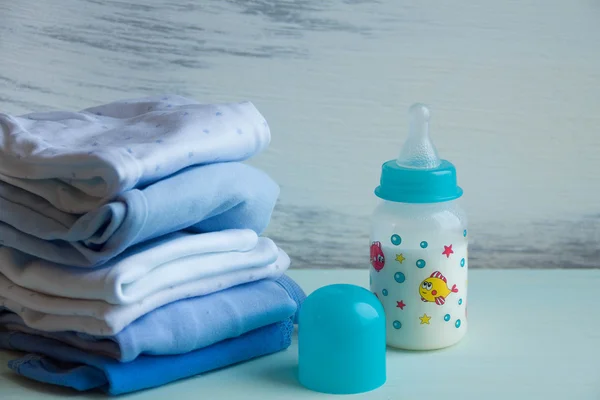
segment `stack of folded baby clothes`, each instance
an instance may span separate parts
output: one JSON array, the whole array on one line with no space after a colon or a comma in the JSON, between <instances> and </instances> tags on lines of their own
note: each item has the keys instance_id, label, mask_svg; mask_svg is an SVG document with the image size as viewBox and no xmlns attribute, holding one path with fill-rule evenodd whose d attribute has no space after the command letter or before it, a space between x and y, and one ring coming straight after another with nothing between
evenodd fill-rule
<instances>
[{"instance_id":1,"label":"stack of folded baby clothes","mask_svg":"<svg viewBox=\"0 0 600 400\"><path fill-rule=\"evenodd\" d=\"M241 162L264 150L271 141L267 121L250 102L204 105L177 95L120 101L75 112L34 113L21 116L0 115L0 347L30 353L9 363L11 369L27 378L81 390L100 389L114 395L149 388L288 348L297 312L305 295L285 273L291 260L271 239L260 236L267 226L280 191L278 185L263 172Z\"/></svg>"}]
</instances>

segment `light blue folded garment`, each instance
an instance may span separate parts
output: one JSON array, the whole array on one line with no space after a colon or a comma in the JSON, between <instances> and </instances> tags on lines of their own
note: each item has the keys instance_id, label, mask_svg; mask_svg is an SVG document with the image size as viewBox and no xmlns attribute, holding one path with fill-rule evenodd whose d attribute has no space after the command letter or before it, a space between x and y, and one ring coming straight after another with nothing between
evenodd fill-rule
<instances>
[{"instance_id":1,"label":"light blue folded garment","mask_svg":"<svg viewBox=\"0 0 600 400\"><path fill-rule=\"evenodd\" d=\"M20 359L9 361L9 367L18 374L30 379L55 385L70 387L80 391L99 389L113 395L121 394L159 386L178 380L286 349L290 345L293 326L291 319L254 330L236 338L226 340L205 348L181 355L167 356L142 356L130 363L121 363L112 359L88 353L54 340L37 336L13 332L0 333L0 348L21 351L30 353Z\"/></svg>"},{"instance_id":2,"label":"light blue folded garment","mask_svg":"<svg viewBox=\"0 0 600 400\"><path fill-rule=\"evenodd\" d=\"M263 280L242 285L208 295L179 301L164 306L140 318L116 335L109 337L94 336L73 332L45 332L27 327L19 316L11 312L0 312L0 331L14 331L51 338L88 352L106 356L125 362L130 362L142 354L149 355L168 355L181 354L208 346L226 339L232 338L261 327L289 318L296 320L298 310L305 297L304 291L290 278L284 275L277 280Z\"/></svg>"},{"instance_id":3,"label":"light blue folded garment","mask_svg":"<svg viewBox=\"0 0 600 400\"><path fill-rule=\"evenodd\" d=\"M53 111L16 116L0 113L0 180L42 197L56 208L66 212L80 214L96 209L119 194L163 179L187 167L220 162L243 161L265 150L270 142L270 132L267 122L252 103L204 104L177 95L166 95L117 101L76 112L66 111Z\"/></svg>"},{"instance_id":4,"label":"light blue folded garment","mask_svg":"<svg viewBox=\"0 0 600 400\"><path fill-rule=\"evenodd\" d=\"M77 267L96 267L111 259L132 245L173 232L185 229L192 232L208 232L229 229L251 229L260 234L267 226L279 194L279 186L265 173L251 166L235 162L191 167L142 189L134 189L121 194L113 201L83 215L70 214L60 210L42 198L10 184L0 182L0 244L46 260Z\"/></svg>"}]
</instances>

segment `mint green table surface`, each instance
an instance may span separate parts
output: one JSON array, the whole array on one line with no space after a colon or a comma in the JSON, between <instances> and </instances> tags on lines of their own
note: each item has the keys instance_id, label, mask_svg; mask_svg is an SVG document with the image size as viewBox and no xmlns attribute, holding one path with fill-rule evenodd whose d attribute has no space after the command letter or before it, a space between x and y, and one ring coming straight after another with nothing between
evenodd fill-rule
<instances>
[{"instance_id":1,"label":"mint green table surface","mask_svg":"<svg viewBox=\"0 0 600 400\"><path fill-rule=\"evenodd\" d=\"M437 400L446 399L525 399L600 400L600 270L473 270L469 278L469 332L463 341L453 347L434 352L408 352L388 350L387 383L377 390L348 398ZM162 387L121 397L131 399L155 400L162 399L311 399L339 397L310 392L296 383L297 346L295 342L287 351ZM0 400L61 399L84 399L105 398L103 394L84 394L32 382L14 375L6 367L6 363L15 353L0 352ZM289 273L310 293L321 286L340 282L368 286L367 270L293 270Z\"/></svg>"}]
</instances>

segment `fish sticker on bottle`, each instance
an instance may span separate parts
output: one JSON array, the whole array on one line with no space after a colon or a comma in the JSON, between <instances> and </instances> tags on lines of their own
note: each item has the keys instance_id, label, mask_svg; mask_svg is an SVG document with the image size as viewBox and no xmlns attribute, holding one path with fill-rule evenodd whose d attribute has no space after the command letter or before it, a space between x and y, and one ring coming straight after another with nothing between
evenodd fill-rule
<instances>
[{"instance_id":1,"label":"fish sticker on bottle","mask_svg":"<svg viewBox=\"0 0 600 400\"><path fill-rule=\"evenodd\" d=\"M452 288L448 288L447 280L444 275L437 271L435 271L427 278L421 282L419 289L419 293L423 302L434 302L438 305L444 305L446 297L452 293L459 293L455 283Z\"/></svg>"},{"instance_id":2,"label":"fish sticker on bottle","mask_svg":"<svg viewBox=\"0 0 600 400\"><path fill-rule=\"evenodd\" d=\"M378 272L384 267L385 263L385 258L381 246L381 242L377 241L371 244L370 249L370 262L374 269Z\"/></svg>"}]
</instances>

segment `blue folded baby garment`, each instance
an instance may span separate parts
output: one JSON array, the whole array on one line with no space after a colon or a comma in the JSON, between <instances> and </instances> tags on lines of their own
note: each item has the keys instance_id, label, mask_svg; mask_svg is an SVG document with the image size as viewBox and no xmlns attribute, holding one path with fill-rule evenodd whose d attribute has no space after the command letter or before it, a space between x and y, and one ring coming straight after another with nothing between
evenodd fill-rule
<instances>
[{"instance_id":1,"label":"blue folded baby garment","mask_svg":"<svg viewBox=\"0 0 600 400\"><path fill-rule=\"evenodd\" d=\"M221 341L288 318L296 319L297 313L305 295L301 288L290 278L284 275L277 280L263 280L241 285L208 295L178 301L159 308L136 320L115 336L95 336L74 332L46 332L27 327L22 318L11 312L0 312L0 330L18 332L41 336L57 340L90 353L107 356L123 362L130 362L142 354L149 355L166 355L181 354L208 346Z\"/></svg>"},{"instance_id":2,"label":"blue folded baby garment","mask_svg":"<svg viewBox=\"0 0 600 400\"><path fill-rule=\"evenodd\" d=\"M113 201L83 215L76 215L59 210L43 198L12 185L0 181L0 244L46 260L77 267L94 267L105 263L131 246L166 234L184 229L193 232L208 232L229 229L251 229L260 234L267 226L279 194L279 186L265 173L251 166L236 162L190 167L142 189L132 189L120 195Z\"/></svg>"},{"instance_id":3,"label":"blue folded baby garment","mask_svg":"<svg viewBox=\"0 0 600 400\"><path fill-rule=\"evenodd\" d=\"M80 391L99 389L112 395L116 395L159 386L178 380L283 350L290 346L293 329L292 319L287 320L257 329L238 337L226 340L205 348L181 355L161 356L141 356L131 363L121 363L113 359L88 353L52 339L15 332L0 332L0 348L31 353L20 359L9 361L9 367L18 374L33 380L61 386L70 387Z\"/></svg>"},{"instance_id":4,"label":"blue folded baby garment","mask_svg":"<svg viewBox=\"0 0 600 400\"><path fill-rule=\"evenodd\" d=\"M46 199L55 208L69 213L80 214L93 210L121 193L161 180L189 166L232 161L242 161L266 149L270 142L270 132L267 122L252 103L204 104L180 96L172 95L123 100L85 109L79 112L55 111L13 116L0 113L0 180ZM190 182L186 184L202 186L202 182Z\"/></svg>"}]
</instances>

